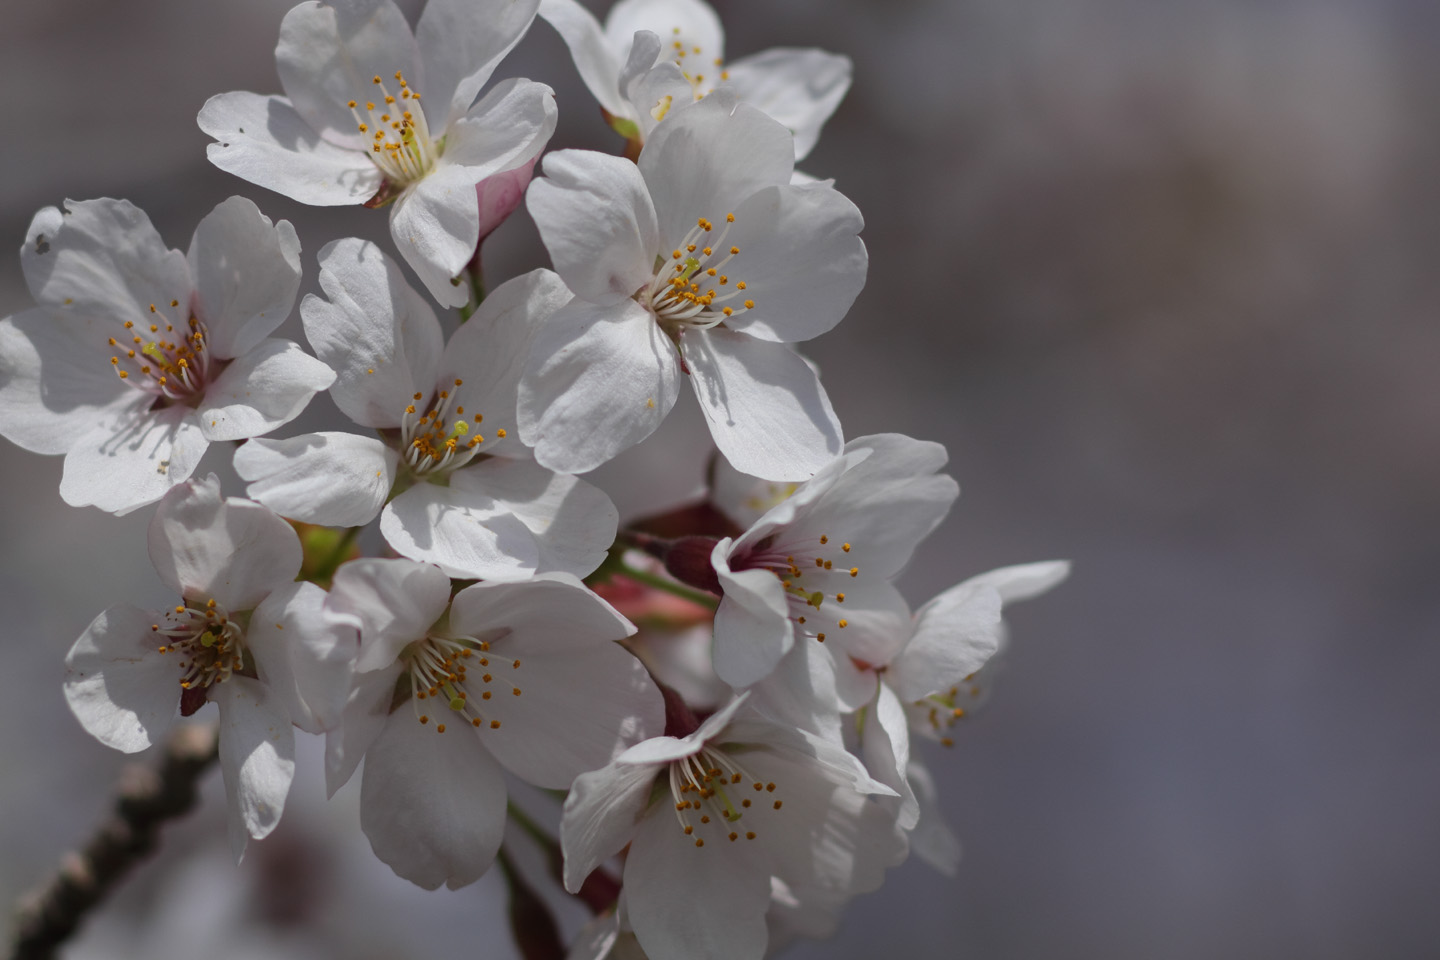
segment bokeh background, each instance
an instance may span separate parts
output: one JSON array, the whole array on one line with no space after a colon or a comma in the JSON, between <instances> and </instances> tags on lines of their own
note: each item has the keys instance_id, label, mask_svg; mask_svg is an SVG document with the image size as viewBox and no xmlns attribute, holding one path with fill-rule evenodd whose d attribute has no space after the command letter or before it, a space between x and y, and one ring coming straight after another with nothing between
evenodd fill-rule
<instances>
[{"instance_id":1,"label":"bokeh background","mask_svg":"<svg viewBox=\"0 0 1440 960\"><path fill-rule=\"evenodd\" d=\"M915 603L971 574L1010 562L1069 557L1077 566L1062 590L1013 610L1013 647L989 708L959 730L954 750L927 755L967 854L954 880L911 860L850 909L836 940L796 947L792 957L1149 958L1427 956L1440 946L1440 589L1440 57L1440 6L1421 0L718 0L732 58L777 45L818 45L853 57L856 83L805 167L836 182L866 213L869 285L842 326L809 345L849 436L892 430L945 442L964 495L900 583ZM342 234L386 240L383 213L305 208L210 168L194 117L207 95L234 89L279 92L271 51L288 0L14 0L0 35L5 142L0 154L0 241L18 250L33 211L63 198L128 197L182 250L198 218L233 192L298 225L312 288L315 251ZM206 808L166 834L163 850L83 932L73 957L511 957L498 878L453 894L417 891L372 857L358 827L353 786L325 803L315 742L306 741L287 819L237 870L227 860L217 774L207 785ZM122 759L84 735L60 696L63 652L99 609L116 602L167 603L144 553L145 512L118 519L59 501L60 461L0 447L0 904L36 884L100 817ZM596 475L626 515L681 498L698 484L708 440L689 398L657 436ZM530 76L556 88L562 119L552 145L618 150L551 28L539 21L499 74ZM491 283L547 261L523 212L485 246ZM0 313L29 306L17 256L0 257ZM325 399L291 430L316 428L336 415Z\"/></svg>"}]
</instances>

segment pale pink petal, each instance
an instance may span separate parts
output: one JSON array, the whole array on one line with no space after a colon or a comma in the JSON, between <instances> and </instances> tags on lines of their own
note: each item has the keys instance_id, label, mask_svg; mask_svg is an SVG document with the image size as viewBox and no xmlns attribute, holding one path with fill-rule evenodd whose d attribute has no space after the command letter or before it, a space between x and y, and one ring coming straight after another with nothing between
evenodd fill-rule
<instances>
[{"instance_id":1,"label":"pale pink petal","mask_svg":"<svg viewBox=\"0 0 1440 960\"><path fill-rule=\"evenodd\" d=\"M363 558L343 564L336 573L326 605L326 616L358 629L360 634L360 653L355 663L356 673L381 669L392 664L406 645L424 636L445 610L449 602L450 580L437 567L401 559Z\"/></svg>"},{"instance_id":2,"label":"pale pink petal","mask_svg":"<svg viewBox=\"0 0 1440 960\"><path fill-rule=\"evenodd\" d=\"M521 381L519 415L522 441L534 448L536 459L546 467L568 473L581 473L593 469L651 434L673 406L677 396L680 371L677 351L647 310L630 300L610 308L601 308L576 299L553 315L536 337L525 373Z\"/></svg>"},{"instance_id":3,"label":"pale pink petal","mask_svg":"<svg viewBox=\"0 0 1440 960\"><path fill-rule=\"evenodd\" d=\"M468 286L460 275L473 255L479 240L479 214L474 189L477 179L467 167L441 166L409 188L391 207L390 222L391 238L401 256L417 275L431 297L445 307L461 307L467 303L470 295Z\"/></svg>"},{"instance_id":4,"label":"pale pink petal","mask_svg":"<svg viewBox=\"0 0 1440 960\"><path fill-rule=\"evenodd\" d=\"M325 140L299 115L287 98L239 91L211 96L196 119L201 130L216 141L207 145L207 157L215 166L242 179L305 204L320 206L356 205L364 203L378 192L384 177L357 144L348 148Z\"/></svg>"},{"instance_id":5,"label":"pale pink petal","mask_svg":"<svg viewBox=\"0 0 1440 960\"><path fill-rule=\"evenodd\" d=\"M740 100L755 106L787 127L795 138L795 160L800 161L813 149L822 128L844 97L850 86L853 65L849 58L813 48L773 48L726 64L727 82Z\"/></svg>"},{"instance_id":6,"label":"pale pink petal","mask_svg":"<svg viewBox=\"0 0 1440 960\"><path fill-rule=\"evenodd\" d=\"M318 358L337 373L329 393L340 410L361 426L387 428L399 426L406 408L418 391L423 401L433 391L444 342L440 324L426 298L408 285L398 265L374 243L349 237L326 245L319 253L319 282L328 300L312 295L303 298L300 311L307 337Z\"/></svg>"},{"instance_id":7,"label":"pale pink petal","mask_svg":"<svg viewBox=\"0 0 1440 960\"><path fill-rule=\"evenodd\" d=\"M403 706L390 716L382 733L368 748L361 790L361 825L376 855L398 875L428 890L446 884L453 890L475 881L488 869L503 839L507 793L501 768L478 742L470 725L461 723L443 733L436 733L436 720L421 725L408 706Z\"/></svg>"},{"instance_id":8,"label":"pale pink petal","mask_svg":"<svg viewBox=\"0 0 1440 960\"><path fill-rule=\"evenodd\" d=\"M329 142L359 149L366 143L347 104L351 101L382 101L381 86L372 81L378 75L390 93L398 97L398 84L393 75L399 70L420 89L418 49L404 16L392 0L351 0L335 4L307 1L292 8L282 21L275 59L283 88L299 115ZM444 123L433 125L438 133Z\"/></svg>"},{"instance_id":9,"label":"pale pink petal","mask_svg":"<svg viewBox=\"0 0 1440 960\"><path fill-rule=\"evenodd\" d=\"M246 632L245 644L255 660L258 673L287 717L297 726L308 733L321 733L338 726L350 692L351 664L359 648L355 629L327 620L322 613L327 594L313 583L299 582L281 586L257 606Z\"/></svg>"},{"instance_id":10,"label":"pale pink petal","mask_svg":"<svg viewBox=\"0 0 1440 960\"><path fill-rule=\"evenodd\" d=\"M602 108L616 116L628 116L628 105L620 93L617 83L623 59L619 51L608 43L599 23L591 13L574 0L542 0L539 6L539 15L554 27L568 47L580 77Z\"/></svg>"},{"instance_id":11,"label":"pale pink petal","mask_svg":"<svg viewBox=\"0 0 1440 960\"><path fill-rule=\"evenodd\" d=\"M524 36L535 16L539 0L427 0L416 27L416 39L424 69L424 87L421 91L426 103L449 109L447 116L435 110L436 118L447 124L462 116L503 58Z\"/></svg>"},{"instance_id":12,"label":"pale pink petal","mask_svg":"<svg viewBox=\"0 0 1440 960\"><path fill-rule=\"evenodd\" d=\"M724 593L715 617L714 663L717 675L735 688L746 687L765 679L794 644L793 628L789 617L789 606L781 581L768 569L732 570L729 565L728 551L731 543L728 539L718 542L712 555L712 561Z\"/></svg>"},{"instance_id":13,"label":"pale pink petal","mask_svg":"<svg viewBox=\"0 0 1440 960\"><path fill-rule=\"evenodd\" d=\"M565 858L564 884L571 893L578 892L585 879L594 869L629 843L649 803L651 787L662 768L656 765L617 762L577 777L566 798L560 829L560 839Z\"/></svg>"},{"instance_id":14,"label":"pale pink petal","mask_svg":"<svg viewBox=\"0 0 1440 960\"><path fill-rule=\"evenodd\" d=\"M250 351L230 363L215 381L207 386L196 414L202 432L212 441L245 439L267 433L300 415L315 394L329 387L335 380L334 370L307 354L296 343L281 339L265 339Z\"/></svg>"},{"instance_id":15,"label":"pale pink petal","mask_svg":"<svg viewBox=\"0 0 1440 960\"><path fill-rule=\"evenodd\" d=\"M699 73L713 68L718 79L718 68L714 66L714 60L724 57L724 35L723 28L714 10L701 0L620 0L610 9L605 22L605 36L610 48L627 54L635 32L645 30L658 35L666 40L681 43L686 54L684 60L687 68ZM699 54L694 51L696 45L701 48Z\"/></svg>"},{"instance_id":16,"label":"pale pink petal","mask_svg":"<svg viewBox=\"0 0 1440 960\"><path fill-rule=\"evenodd\" d=\"M558 273L579 298L597 304L619 304L650 282L660 245L655 213L645 183L633 162L589 151L565 150L548 153L543 162L544 177L531 185L526 202Z\"/></svg>"},{"instance_id":17,"label":"pale pink petal","mask_svg":"<svg viewBox=\"0 0 1440 960\"><path fill-rule=\"evenodd\" d=\"M890 666L887 681L904 701L914 701L936 692L948 689L981 668L999 647L1002 602L998 592L989 584L965 582L944 592L925 605L916 615L914 632L909 643Z\"/></svg>"},{"instance_id":18,"label":"pale pink petal","mask_svg":"<svg viewBox=\"0 0 1440 960\"><path fill-rule=\"evenodd\" d=\"M814 370L788 347L721 329L685 335L681 347L691 372L691 381L717 447L739 471L770 480L801 480L809 478L839 455L844 445L840 423Z\"/></svg>"},{"instance_id":19,"label":"pale pink petal","mask_svg":"<svg viewBox=\"0 0 1440 960\"><path fill-rule=\"evenodd\" d=\"M334 793L350 779L370 745L380 735L389 716L394 699L397 680L406 671L405 664L395 660L385 668L355 675L339 724L326 732L325 772L327 796L333 797Z\"/></svg>"},{"instance_id":20,"label":"pale pink petal","mask_svg":"<svg viewBox=\"0 0 1440 960\"><path fill-rule=\"evenodd\" d=\"M190 476L209 446L192 410L181 405L152 411L144 408L149 404L143 396L139 405L99 412L90 430L80 434L67 452L60 487L61 498L74 507L91 505L119 516L160 499L167 491Z\"/></svg>"},{"instance_id":21,"label":"pale pink petal","mask_svg":"<svg viewBox=\"0 0 1440 960\"><path fill-rule=\"evenodd\" d=\"M912 830L919 817L919 806L907 778L910 752L909 729L904 709L893 690L886 683L878 683L876 695L865 716L861 736L861 756L870 775L899 794L897 823L902 830Z\"/></svg>"},{"instance_id":22,"label":"pale pink petal","mask_svg":"<svg viewBox=\"0 0 1440 960\"><path fill-rule=\"evenodd\" d=\"M252 439L238 448L234 455L234 469L248 483L246 495L283 516L309 523L340 527L363 526L379 513L393 484L398 461L397 454L378 439L339 432L323 432L280 440Z\"/></svg>"},{"instance_id":23,"label":"pale pink petal","mask_svg":"<svg viewBox=\"0 0 1440 960\"><path fill-rule=\"evenodd\" d=\"M180 485L162 500L148 528L149 555L164 583L177 593L189 600L214 600L231 613L253 609L271 592L295 579L302 564L302 548L294 529L277 515L257 503L233 498L221 498L219 480L213 475Z\"/></svg>"},{"instance_id":24,"label":"pale pink petal","mask_svg":"<svg viewBox=\"0 0 1440 960\"><path fill-rule=\"evenodd\" d=\"M164 736L176 716L181 690L179 683L182 673L174 657L160 654L152 625L157 622L156 615L126 604L112 607L96 617L67 654L64 693L68 706L87 731L109 747L128 753L142 751Z\"/></svg>"},{"instance_id":25,"label":"pale pink petal","mask_svg":"<svg viewBox=\"0 0 1440 960\"><path fill-rule=\"evenodd\" d=\"M243 676L233 675L212 688L210 697L219 704L219 757L227 794L229 837L237 863L242 857L248 840L264 838L278 825L294 774L294 732L289 719L261 682Z\"/></svg>"},{"instance_id":26,"label":"pale pink petal","mask_svg":"<svg viewBox=\"0 0 1440 960\"><path fill-rule=\"evenodd\" d=\"M236 195L221 203L198 224L186 257L196 290L195 316L206 325L207 351L216 358L231 359L254 349L289 316L298 291L301 273L299 240L291 223L283 220L273 224L250 200Z\"/></svg>"}]
</instances>

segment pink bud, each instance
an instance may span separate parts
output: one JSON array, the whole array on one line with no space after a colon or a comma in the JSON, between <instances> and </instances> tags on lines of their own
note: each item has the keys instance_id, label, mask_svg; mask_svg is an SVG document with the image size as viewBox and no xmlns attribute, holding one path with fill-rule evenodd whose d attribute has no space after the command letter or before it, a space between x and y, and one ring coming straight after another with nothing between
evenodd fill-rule
<instances>
[{"instance_id":1,"label":"pink bud","mask_svg":"<svg viewBox=\"0 0 1440 960\"><path fill-rule=\"evenodd\" d=\"M533 169L539 154L517 168L489 177L476 185L477 198L479 207L479 237L481 241L502 224L519 205L526 189L533 176Z\"/></svg>"}]
</instances>

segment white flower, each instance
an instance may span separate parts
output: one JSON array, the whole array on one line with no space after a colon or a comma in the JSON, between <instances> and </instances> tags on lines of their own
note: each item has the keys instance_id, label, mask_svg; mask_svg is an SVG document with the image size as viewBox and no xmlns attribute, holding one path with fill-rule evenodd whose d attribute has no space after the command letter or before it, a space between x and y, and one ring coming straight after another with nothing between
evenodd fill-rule
<instances>
[{"instance_id":1,"label":"white flower","mask_svg":"<svg viewBox=\"0 0 1440 960\"><path fill-rule=\"evenodd\" d=\"M941 593L904 620L900 630L879 629L874 620L858 628L843 654L833 657L841 687L855 695L868 690L869 698L859 722L861 755L872 776L899 792L898 816L901 828L922 830L914 845L924 860L943 872L953 873L960 847L940 817L937 793L932 779L911 755L910 736L913 732L950 746L949 728L967 713L966 704L979 694L975 677L998 651L1004 639L1003 605L1040 595L1066 579L1069 563L1050 561L1001 568L976 576Z\"/></svg>"},{"instance_id":2,"label":"white flower","mask_svg":"<svg viewBox=\"0 0 1440 960\"><path fill-rule=\"evenodd\" d=\"M217 478L178 485L161 502L149 528L149 552L160 576L181 600L165 613L150 613L128 605L113 606L97 617L69 651L64 692L70 707L87 731L106 745L128 753L143 750L164 736L178 713L189 716L208 700L218 703L220 716L219 752L229 805L229 835L238 860L249 838L266 837L280 818L294 770L293 724L316 734L337 723L345 702L355 633L323 620L324 591L313 584L293 582L302 562L301 544L289 524L259 504L221 497Z\"/></svg>"},{"instance_id":3,"label":"white flower","mask_svg":"<svg viewBox=\"0 0 1440 960\"><path fill-rule=\"evenodd\" d=\"M794 160L803 159L813 148L822 127L844 97L851 80L850 59L816 49L776 48L726 64L724 57L724 31L713 9L701 0L621 0L612 7L603 26L575 0L542 0L538 13L557 29L569 48L581 77L618 130L634 139L644 139L666 111L704 97L722 82L741 101L754 105L790 129L794 136ZM678 88L667 78L671 70L679 81ZM667 71L652 71L658 61Z\"/></svg>"},{"instance_id":4,"label":"white flower","mask_svg":"<svg viewBox=\"0 0 1440 960\"><path fill-rule=\"evenodd\" d=\"M301 304L301 315L312 346L338 373L331 397L359 426L379 428L390 441L335 431L272 441L251 441L235 452L235 470L250 482L247 494L287 517L340 527L363 525L381 512L381 531L396 552L416 560L435 563L452 576L514 580L552 569L584 576L601 564L613 540L619 516L607 495L589 483L537 466L515 433L516 385L536 326L570 296L557 276L546 270L533 271L497 287L445 345L441 326L425 299L406 284L397 265L369 242L346 238L322 248L320 282L328 300L310 294ZM412 485L386 504L397 479Z\"/></svg>"},{"instance_id":5,"label":"white flower","mask_svg":"<svg viewBox=\"0 0 1440 960\"><path fill-rule=\"evenodd\" d=\"M639 662L615 642L635 628L578 581L564 574L544 574L522 583L477 583L450 597L450 581L438 568L405 560L362 559L340 567L325 612L330 619L360 630L354 687L342 726L327 739L327 781L332 793L351 776L362 755L366 758L361 790L361 825L377 855L402 877L430 890L444 883L455 889L476 880L489 866L501 841L506 819L506 790L502 769L540 787L565 790L579 773L601 766L630 745L664 727L662 697Z\"/></svg>"},{"instance_id":6,"label":"white flower","mask_svg":"<svg viewBox=\"0 0 1440 960\"><path fill-rule=\"evenodd\" d=\"M841 651L863 656L870 651L852 639L899 634L910 612L891 580L908 561L917 544L940 524L959 492L954 479L938 472L948 459L942 446L892 433L851 440L842 456L762 516L740 538L719 540L710 558L724 594L715 619L715 667L722 678L736 687L748 686L769 674L799 636L836 645ZM841 685L840 696L853 710L872 692L865 690L858 701Z\"/></svg>"},{"instance_id":7,"label":"white flower","mask_svg":"<svg viewBox=\"0 0 1440 960\"><path fill-rule=\"evenodd\" d=\"M790 186L791 138L781 126L745 104L735 106L718 92L658 128L636 164L597 153L569 150L547 154L542 165L546 176L533 183L526 200L556 267L576 298L552 317L537 337L520 388L520 432L541 463L566 473L590 470L652 433L676 401L681 374L688 373L718 448L740 471L771 479L806 479L841 451L841 429L815 371L785 344L818 336L839 322L864 284L867 256L858 235L863 220L852 203L828 185Z\"/></svg>"},{"instance_id":8,"label":"white flower","mask_svg":"<svg viewBox=\"0 0 1440 960\"><path fill-rule=\"evenodd\" d=\"M290 341L267 337L289 315L300 279L299 241L287 220L273 224L248 200L235 196L218 205L197 227L187 255L167 248L144 213L125 201L100 199L44 208L33 218L21 256L26 282L39 306L0 321L0 434L34 453L66 455L60 491L65 502L121 514L155 501L190 476L211 441L243 439L268 432L296 417L316 392L330 386L335 374Z\"/></svg>"},{"instance_id":9,"label":"white flower","mask_svg":"<svg viewBox=\"0 0 1440 960\"><path fill-rule=\"evenodd\" d=\"M659 737L632 747L605 768L578 776L566 802L561 827L565 887L575 892L594 868L629 844L623 878L628 920L647 956L654 960L746 960L765 956L773 876L800 893L838 899L877 888L886 868L904 859L905 843L885 809L869 798L893 793L867 776L856 759L826 739L756 718L736 717L744 698L734 701L685 738Z\"/></svg>"},{"instance_id":10,"label":"white flower","mask_svg":"<svg viewBox=\"0 0 1440 960\"><path fill-rule=\"evenodd\" d=\"M336 0L332 3L305 2L293 8L283 20L275 56L285 97L236 92L213 96L198 114L200 129L218 141L208 146L208 156L219 168L304 203L326 205L393 203L389 226L396 246L436 300L448 306L464 306L470 293L458 279L482 238L475 187L487 178L533 161L555 129L556 111L550 87L522 79L503 80L475 104L475 97L533 21L538 0L430 0L413 33L393 0Z\"/></svg>"}]
</instances>

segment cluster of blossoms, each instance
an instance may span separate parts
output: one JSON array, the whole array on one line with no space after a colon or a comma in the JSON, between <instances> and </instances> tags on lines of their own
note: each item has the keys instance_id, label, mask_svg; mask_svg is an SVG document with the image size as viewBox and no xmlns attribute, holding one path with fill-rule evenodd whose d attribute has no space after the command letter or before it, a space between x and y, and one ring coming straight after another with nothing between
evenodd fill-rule
<instances>
[{"instance_id":1,"label":"cluster of blossoms","mask_svg":"<svg viewBox=\"0 0 1440 960\"><path fill-rule=\"evenodd\" d=\"M815 368L792 347L837 325L862 288L868 267L860 212L833 184L795 171L849 86L849 60L817 50L776 49L728 64L717 17L701 0L620 0L602 25L573 0L430 0L413 31L392 0L310 0L285 15L276 52L283 97L241 92L213 96L198 115L215 166L306 204L388 206L393 245L422 288L379 245L351 238L327 243L317 254L319 289L298 305L309 348L269 336L293 311L304 267L296 230L235 196L202 219L185 254L167 248L142 212L122 200L83 200L36 213L21 253L36 308L0 321L0 433L29 451L65 455L61 497L117 514L156 504L147 545L159 576L178 598L163 612L118 605L99 615L70 650L64 696L87 731L118 751L144 750L176 721L215 701L234 854L276 827L294 774L294 729L326 735L326 779L333 793L364 760L360 823L380 860L424 888L473 883L499 855L508 815L506 776L565 794L558 835L562 883L596 910L572 957L758 958L793 937L827 934L850 898L877 887L910 850L947 872L959 855L911 736L940 741L983 693L986 669L1005 640L1004 604L1040 593L1066 576L1063 562L1003 568L966 581L912 611L892 582L959 495L941 446L892 434L845 440ZM624 526L606 493L579 477L649 436L677 402L683 381L692 386L719 454L698 501ZM526 79L490 79L538 15L558 30L611 126L626 139L622 157L577 149L543 153L558 116L550 88ZM524 201L554 264L483 289L480 241ZM272 438L324 390L355 428ZM247 500L195 474L207 447L225 440ZM385 556L358 557L357 533L377 518Z\"/></svg>"}]
</instances>

